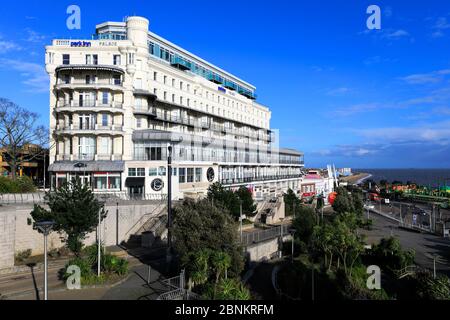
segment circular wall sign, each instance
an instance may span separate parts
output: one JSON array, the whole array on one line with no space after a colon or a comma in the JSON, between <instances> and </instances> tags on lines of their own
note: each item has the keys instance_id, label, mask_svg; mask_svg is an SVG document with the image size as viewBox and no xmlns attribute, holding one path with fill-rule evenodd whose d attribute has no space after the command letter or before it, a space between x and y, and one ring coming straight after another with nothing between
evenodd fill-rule
<instances>
[{"instance_id":1,"label":"circular wall sign","mask_svg":"<svg viewBox=\"0 0 450 320\"><path fill-rule=\"evenodd\" d=\"M164 182L160 179L154 179L151 184L151 188L155 191L160 191L162 190L164 186Z\"/></svg>"},{"instance_id":2,"label":"circular wall sign","mask_svg":"<svg viewBox=\"0 0 450 320\"><path fill-rule=\"evenodd\" d=\"M209 168L207 171L207 178L209 182L213 182L215 178L215 172L213 168Z\"/></svg>"}]
</instances>

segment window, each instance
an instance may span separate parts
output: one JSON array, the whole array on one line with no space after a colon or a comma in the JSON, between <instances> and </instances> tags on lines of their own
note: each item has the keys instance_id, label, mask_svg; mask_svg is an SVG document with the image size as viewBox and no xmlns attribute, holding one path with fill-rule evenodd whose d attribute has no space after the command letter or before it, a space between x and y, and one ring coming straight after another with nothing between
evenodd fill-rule
<instances>
[{"instance_id":1,"label":"window","mask_svg":"<svg viewBox=\"0 0 450 320\"><path fill-rule=\"evenodd\" d=\"M108 115L106 114L102 114L102 125L103 127L107 127L108 125Z\"/></svg>"},{"instance_id":2,"label":"window","mask_svg":"<svg viewBox=\"0 0 450 320\"><path fill-rule=\"evenodd\" d=\"M121 76L119 75L114 75L113 79L114 81L114 85L121 85Z\"/></svg>"},{"instance_id":3,"label":"window","mask_svg":"<svg viewBox=\"0 0 450 320\"><path fill-rule=\"evenodd\" d=\"M98 55L86 55L86 64L89 65L98 65Z\"/></svg>"},{"instance_id":4,"label":"window","mask_svg":"<svg viewBox=\"0 0 450 320\"><path fill-rule=\"evenodd\" d=\"M180 97L180 105L184 104L183 103L183 97Z\"/></svg>"},{"instance_id":5,"label":"window","mask_svg":"<svg viewBox=\"0 0 450 320\"><path fill-rule=\"evenodd\" d=\"M184 82L180 81L180 90L183 90L183 83Z\"/></svg>"},{"instance_id":6,"label":"window","mask_svg":"<svg viewBox=\"0 0 450 320\"><path fill-rule=\"evenodd\" d=\"M136 126L138 127L136 128L141 128L142 126L142 118L139 117L135 120L137 120Z\"/></svg>"},{"instance_id":7,"label":"window","mask_svg":"<svg viewBox=\"0 0 450 320\"><path fill-rule=\"evenodd\" d=\"M119 55L114 55L113 58L113 64L116 65L121 65L121 56Z\"/></svg>"},{"instance_id":8,"label":"window","mask_svg":"<svg viewBox=\"0 0 450 320\"><path fill-rule=\"evenodd\" d=\"M175 79L172 79L172 87L175 87Z\"/></svg>"},{"instance_id":9,"label":"window","mask_svg":"<svg viewBox=\"0 0 450 320\"><path fill-rule=\"evenodd\" d=\"M157 89L155 87L154 91L154 95L157 96Z\"/></svg>"},{"instance_id":10,"label":"window","mask_svg":"<svg viewBox=\"0 0 450 320\"><path fill-rule=\"evenodd\" d=\"M145 177L145 168L137 168L136 171L137 176L140 177Z\"/></svg>"},{"instance_id":11,"label":"window","mask_svg":"<svg viewBox=\"0 0 450 320\"><path fill-rule=\"evenodd\" d=\"M118 190L120 190L121 186L121 178L119 177L109 177L108 179L109 181L108 186L109 184L109 189Z\"/></svg>"},{"instance_id":12,"label":"window","mask_svg":"<svg viewBox=\"0 0 450 320\"><path fill-rule=\"evenodd\" d=\"M158 174L158 169L156 168L150 168L149 171L149 176L157 176Z\"/></svg>"},{"instance_id":13,"label":"window","mask_svg":"<svg viewBox=\"0 0 450 320\"><path fill-rule=\"evenodd\" d=\"M128 175L130 177L136 177L136 168L129 168Z\"/></svg>"},{"instance_id":14,"label":"window","mask_svg":"<svg viewBox=\"0 0 450 320\"><path fill-rule=\"evenodd\" d=\"M100 140L100 149L99 151L101 155L109 155L111 154L111 150L110 139L109 137L101 137Z\"/></svg>"},{"instance_id":15,"label":"window","mask_svg":"<svg viewBox=\"0 0 450 320\"><path fill-rule=\"evenodd\" d=\"M109 96L108 92L103 92L102 97L102 103L105 105L107 105L109 101Z\"/></svg>"},{"instance_id":16,"label":"window","mask_svg":"<svg viewBox=\"0 0 450 320\"><path fill-rule=\"evenodd\" d=\"M179 183L186 183L186 169L184 168L179 168Z\"/></svg>"},{"instance_id":17,"label":"window","mask_svg":"<svg viewBox=\"0 0 450 320\"><path fill-rule=\"evenodd\" d=\"M195 182L201 182L202 180L202 168L196 168L195 171Z\"/></svg>"},{"instance_id":18,"label":"window","mask_svg":"<svg viewBox=\"0 0 450 320\"><path fill-rule=\"evenodd\" d=\"M153 77L155 82L156 80L157 82L157 74L158 76L157 72L154 72Z\"/></svg>"},{"instance_id":19,"label":"window","mask_svg":"<svg viewBox=\"0 0 450 320\"><path fill-rule=\"evenodd\" d=\"M94 180L94 185L95 189L100 190L106 190L107 188L107 177L95 177Z\"/></svg>"},{"instance_id":20,"label":"window","mask_svg":"<svg viewBox=\"0 0 450 320\"><path fill-rule=\"evenodd\" d=\"M164 100L167 100L167 92L164 92Z\"/></svg>"},{"instance_id":21,"label":"window","mask_svg":"<svg viewBox=\"0 0 450 320\"><path fill-rule=\"evenodd\" d=\"M64 78L64 83L66 84L70 84L70 76L69 75L65 75Z\"/></svg>"},{"instance_id":22,"label":"window","mask_svg":"<svg viewBox=\"0 0 450 320\"><path fill-rule=\"evenodd\" d=\"M193 183L194 181L194 168L188 168L187 171L187 183Z\"/></svg>"},{"instance_id":23,"label":"window","mask_svg":"<svg viewBox=\"0 0 450 320\"><path fill-rule=\"evenodd\" d=\"M164 81L163 79L164 84L167 84L167 76L164 76Z\"/></svg>"},{"instance_id":24,"label":"window","mask_svg":"<svg viewBox=\"0 0 450 320\"><path fill-rule=\"evenodd\" d=\"M153 147L149 148L146 148L147 159L151 161L161 161L162 159L162 148L160 147Z\"/></svg>"},{"instance_id":25,"label":"window","mask_svg":"<svg viewBox=\"0 0 450 320\"><path fill-rule=\"evenodd\" d=\"M166 176L167 171L166 168L167 167L162 167L164 166L160 167L159 166L158 172L159 176Z\"/></svg>"},{"instance_id":26,"label":"window","mask_svg":"<svg viewBox=\"0 0 450 320\"><path fill-rule=\"evenodd\" d=\"M172 94L172 102L176 103L175 102L175 94Z\"/></svg>"},{"instance_id":27,"label":"window","mask_svg":"<svg viewBox=\"0 0 450 320\"><path fill-rule=\"evenodd\" d=\"M70 63L70 55L68 54L64 54L63 57L63 65L69 65Z\"/></svg>"},{"instance_id":28,"label":"window","mask_svg":"<svg viewBox=\"0 0 450 320\"><path fill-rule=\"evenodd\" d=\"M177 168L173 168L173 176L177 176Z\"/></svg>"}]
</instances>

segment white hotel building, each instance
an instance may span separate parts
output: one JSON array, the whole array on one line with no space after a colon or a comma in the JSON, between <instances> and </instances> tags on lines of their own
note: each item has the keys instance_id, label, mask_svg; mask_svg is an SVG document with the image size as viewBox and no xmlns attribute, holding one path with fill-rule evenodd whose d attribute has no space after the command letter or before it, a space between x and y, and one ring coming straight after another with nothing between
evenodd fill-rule
<instances>
[{"instance_id":1,"label":"white hotel building","mask_svg":"<svg viewBox=\"0 0 450 320\"><path fill-rule=\"evenodd\" d=\"M216 182L232 188L244 185L252 188L256 197L278 193L288 188L299 189L304 162L302 153L289 149L279 149L274 132L270 128L271 113L268 108L256 102L255 87L149 31L149 21L141 17L128 17L125 22L108 22L98 25L93 40L53 40L52 46L46 46L46 69L50 76L50 100L51 160L52 186L56 187L76 176L80 177L98 193L123 193L153 197L167 193L167 156L168 144L173 146L173 170L172 185L174 198L205 194L210 184Z\"/></svg>"}]
</instances>

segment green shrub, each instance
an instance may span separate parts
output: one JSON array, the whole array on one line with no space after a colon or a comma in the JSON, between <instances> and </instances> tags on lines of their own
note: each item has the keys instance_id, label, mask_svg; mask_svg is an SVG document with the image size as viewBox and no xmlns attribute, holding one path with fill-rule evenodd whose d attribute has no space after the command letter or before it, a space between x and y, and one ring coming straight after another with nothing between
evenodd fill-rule
<instances>
[{"instance_id":1,"label":"green shrub","mask_svg":"<svg viewBox=\"0 0 450 320\"><path fill-rule=\"evenodd\" d=\"M15 261L20 263L26 261L29 257L30 259L31 253L32 255L32 250L30 249L26 249L28 250L21 251L17 253L15 257Z\"/></svg>"},{"instance_id":2,"label":"green shrub","mask_svg":"<svg viewBox=\"0 0 450 320\"><path fill-rule=\"evenodd\" d=\"M35 192L36 188L31 178L27 177L28 176L19 177L14 181L11 179L7 177L1 176L0 179L0 193L8 194L9 193L26 193Z\"/></svg>"},{"instance_id":3,"label":"green shrub","mask_svg":"<svg viewBox=\"0 0 450 320\"><path fill-rule=\"evenodd\" d=\"M31 193L36 191L36 188L32 179L27 176L21 176L23 177L18 177L15 182L20 193Z\"/></svg>"},{"instance_id":4,"label":"green shrub","mask_svg":"<svg viewBox=\"0 0 450 320\"><path fill-rule=\"evenodd\" d=\"M67 270L70 266L75 265L79 267L81 272L81 276L82 280L89 277L89 276L93 275L93 271L92 266L87 259L79 258L74 258L67 263L64 269L63 276L64 280L68 280L67 279L71 274L67 273ZM83 280L82 283L83 285Z\"/></svg>"}]
</instances>

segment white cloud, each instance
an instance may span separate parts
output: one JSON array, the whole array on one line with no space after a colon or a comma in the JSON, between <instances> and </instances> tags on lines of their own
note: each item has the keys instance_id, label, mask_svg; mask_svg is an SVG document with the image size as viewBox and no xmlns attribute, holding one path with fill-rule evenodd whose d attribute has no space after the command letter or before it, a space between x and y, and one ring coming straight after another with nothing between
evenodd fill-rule
<instances>
[{"instance_id":1,"label":"white cloud","mask_svg":"<svg viewBox=\"0 0 450 320\"><path fill-rule=\"evenodd\" d=\"M427 84L438 83L444 80L445 76L450 74L450 69L445 69L441 70L435 71L429 73L419 74L415 74L400 78L402 80L410 84Z\"/></svg>"},{"instance_id":2,"label":"white cloud","mask_svg":"<svg viewBox=\"0 0 450 320\"><path fill-rule=\"evenodd\" d=\"M327 95L331 96L335 96L344 95L352 91L350 89L346 87L341 87L339 88L338 88L331 90L327 92Z\"/></svg>"},{"instance_id":3,"label":"white cloud","mask_svg":"<svg viewBox=\"0 0 450 320\"><path fill-rule=\"evenodd\" d=\"M409 37L410 35L407 31L403 30L386 30L383 35L382 37L384 38L391 39L398 39L404 37Z\"/></svg>"},{"instance_id":4,"label":"white cloud","mask_svg":"<svg viewBox=\"0 0 450 320\"><path fill-rule=\"evenodd\" d=\"M19 72L22 77L25 78L22 82L24 85L28 87L27 92L39 93L48 92L49 88L49 78L47 73L42 65L35 63L26 62L18 60L10 59L0 59L0 68Z\"/></svg>"},{"instance_id":5,"label":"white cloud","mask_svg":"<svg viewBox=\"0 0 450 320\"><path fill-rule=\"evenodd\" d=\"M11 51L18 51L22 49L19 45L14 42L10 41L0 40L0 53L5 53Z\"/></svg>"},{"instance_id":6,"label":"white cloud","mask_svg":"<svg viewBox=\"0 0 450 320\"><path fill-rule=\"evenodd\" d=\"M41 34L29 28L26 28L25 31L27 33L27 37L24 40L28 42L35 43L40 43L44 42L47 38L47 36Z\"/></svg>"}]
</instances>

